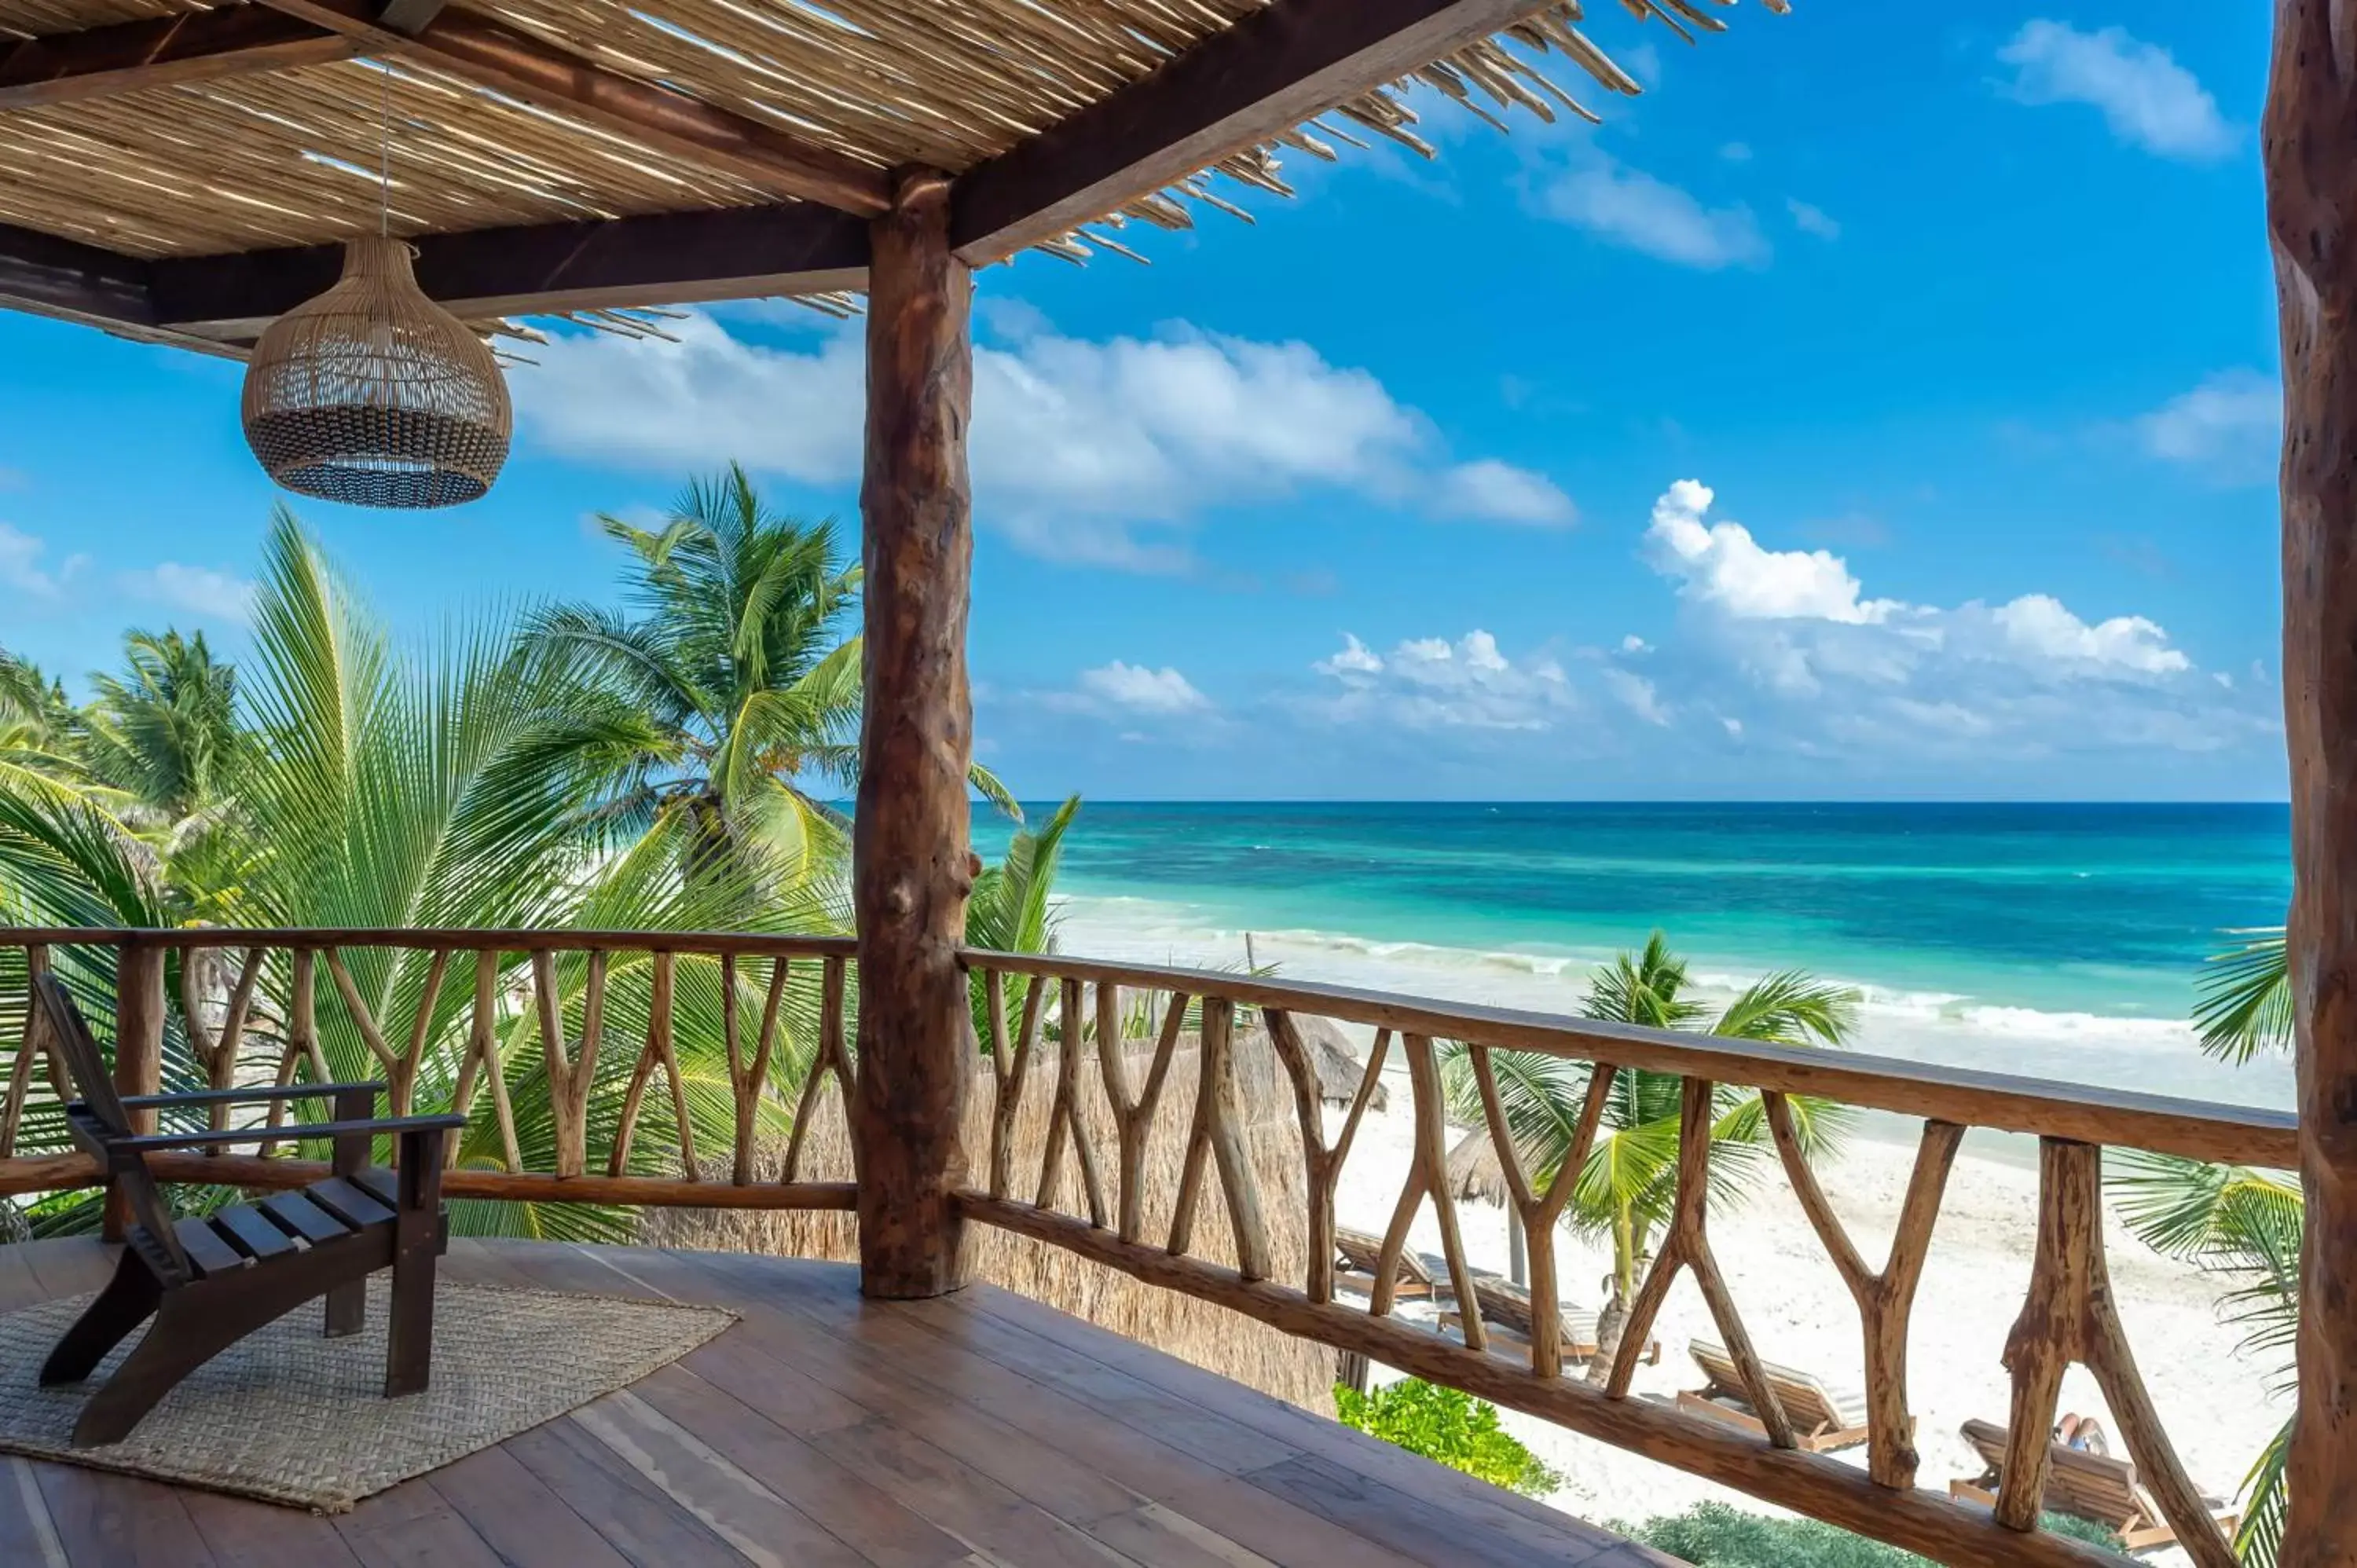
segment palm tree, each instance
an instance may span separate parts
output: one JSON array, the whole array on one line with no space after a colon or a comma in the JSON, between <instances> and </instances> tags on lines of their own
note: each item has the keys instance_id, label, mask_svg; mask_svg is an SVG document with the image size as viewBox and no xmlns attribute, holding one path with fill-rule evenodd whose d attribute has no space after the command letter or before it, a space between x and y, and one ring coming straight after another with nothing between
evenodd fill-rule
<instances>
[{"instance_id":1,"label":"palm tree","mask_svg":"<svg viewBox=\"0 0 2357 1568\"><path fill-rule=\"evenodd\" d=\"M550 607L529 617L522 643L526 659L542 671L567 671L585 687L581 749L601 757L607 779L597 809L607 821L637 832L668 822L684 825L691 871L742 873L760 862L793 882L815 877L845 859L846 823L808 787L822 782L845 793L857 779L862 640L846 631L859 592L860 570L843 557L831 522L806 523L770 510L738 466L722 477L691 484L659 530L605 516L600 527L635 557L626 584L636 617L587 603ZM1012 801L987 771L974 769L975 787L1012 813Z\"/></svg>"},{"instance_id":2,"label":"palm tree","mask_svg":"<svg viewBox=\"0 0 2357 1568\"><path fill-rule=\"evenodd\" d=\"M102 795L77 751L77 717L60 685L28 660L0 647L0 785L26 794L59 800L93 801Z\"/></svg>"},{"instance_id":3,"label":"palm tree","mask_svg":"<svg viewBox=\"0 0 2357 1568\"><path fill-rule=\"evenodd\" d=\"M2291 1358L2297 1333L2304 1202L2297 1176L2135 1150L2113 1150L2107 1184L2129 1229L2154 1249L2232 1278L2237 1283L2221 1302L2230 1318L2248 1328L2240 1349L2278 1357L2275 1382L2279 1392L2297 1387L2297 1372ZM2280 1550L2287 1514L2287 1463L2292 1426L2288 1420L2255 1459L2243 1484L2243 1517L2233 1545L2244 1563L2271 1568Z\"/></svg>"},{"instance_id":4,"label":"palm tree","mask_svg":"<svg viewBox=\"0 0 2357 1568\"><path fill-rule=\"evenodd\" d=\"M2297 1380L2289 1357L2297 1332L2304 1198L2297 1178L2288 1175L2134 1150L2115 1150L2108 1157L2106 1184L2131 1231L2158 1251L2191 1262L2236 1282L2223 1301L2231 1316L2250 1327L2240 1348L2282 1357L2276 1377L2282 1387ZM2193 1017L2204 1053L2236 1065L2292 1048L2293 1025L2286 930L2281 927L2236 929L2234 945L2210 959L2198 985ZM2255 1459L2243 1484L2243 1520L2233 1544L2244 1563L2271 1568L2280 1549L2288 1505L2287 1473L2290 1425L2288 1421Z\"/></svg>"},{"instance_id":5,"label":"palm tree","mask_svg":"<svg viewBox=\"0 0 2357 1568\"><path fill-rule=\"evenodd\" d=\"M1081 796L1069 797L1045 824L1036 828L1025 827L1015 833L1000 864L984 868L976 879L967 908L966 940L974 947L1006 952L1046 952L1054 950L1056 918L1051 900L1062 840L1080 809ZM1012 975L1004 988L1006 1037L1013 1041L1031 978ZM991 1039L985 981L978 972L971 980L972 1005L977 1039L986 1050Z\"/></svg>"},{"instance_id":6,"label":"palm tree","mask_svg":"<svg viewBox=\"0 0 2357 1568\"><path fill-rule=\"evenodd\" d=\"M2286 929L2278 927L2242 929L2225 933L2238 939L2234 946L2210 958L2197 984L2193 1016L2205 1053L2239 1066L2260 1055L2285 1052L2292 1047L2293 1030Z\"/></svg>"},{"instance_id":7,"label":"palm tree","mask_svg":"<svg viewBox=\"0 0 2357 1568\"><path fill-rule=\"evenodd\" d=\"M1683 1079L1673 1074L1622 1069L1612 1077L1594 1144L1575 1183L1566 1218L1576 1231L1608 1238L1614 1264L1598 1328L1599 1352L1588 1364L1591 1382L1605 1380L1656 1231L1671 1213L1674 1195ZM1772 973L1753 983L1705 1026L1708 1009L1687 995L1688 971L1656 930L1640 954L1622 953L1593 976L1582 1008L1587 1016L1632 1025L1779 1044L1840 1046L1855 1025L1857 993L1794 970ZM1494 1050L1489 1054L1516 1152L1538 1186L1550 1182L1570 1151L1593 1069L1589 1065L1539 1052ZM1711 1169L1715 1202L1738 1201L1755 1186L1773 1155L1763 1103L1756 1090L1722 1085L1715 1090ZM1453 1118L1479 1125L1484 1116L1466 1047L1452 1044L1444 1059L1444 1083ZM1847 1117L1844 1108L1797 1096L1791 1101L1803 1145L1813 1155L1831 1148Z\"/></svg>"},{"instance_id":8,"label":"palm tree","mask_svg":"<svg viewBox=\"0 0 2357 1568\"><path fill-rule=\"evenodd\" d=\"M236 859L222 828L246 741L237 717L235 668L214 657L201 631L191 638L168 630L126 634L123 671L92 677L98 698L83 714L81 753L90 775L121 795L118 813L168 866L162 878L185 911L214 914L236 879Z\"/></svg>"}]
</instances>

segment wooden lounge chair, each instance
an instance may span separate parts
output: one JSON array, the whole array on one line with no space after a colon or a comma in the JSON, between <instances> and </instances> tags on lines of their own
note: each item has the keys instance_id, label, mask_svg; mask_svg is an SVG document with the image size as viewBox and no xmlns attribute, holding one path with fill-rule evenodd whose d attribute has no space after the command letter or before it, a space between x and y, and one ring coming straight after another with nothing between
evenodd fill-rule
<instances>
[{"instance_id":1,"label":"wooden lounge chair","mask_svg":"<svg viewBox=\"0 0 2357 1568\"><path fill-rule=\"evenodd\" d=\"M2173 1544L2178 1539L2128 1459L2074 1449L2056 1442L2050 1447L2048 1474L2040 1506L2044 1509L2089 1520L2112 1529L2131 1552ZM1960 1431L1984 1462L1985 1471L1975 1478L1952 1480L1949 1493L1955 1498L1993 1506L2001 1477L2008 1438L2007 1428L1986 1421L1966 1420ZM2225 1500L2205 1496L2203 1501L2230 1540L2240 1520L2239 1512Z\"/></svg>"},{"instance_id":2,"label":"wooden lounge chair","mask_svg":"<svg viewBox=\"0 0 2357 1568\"><path fill-rule=\"evenodd\" d=\"M81 1381L152 1314L155 1323L79 1415L72 1440L81 1447L119 1442L181 1380L232 1344L309 1301L325 1296L328 1336L355 1334L365 1325L367 1275L390 1266L393 1274L385 1394L393 1397L424 1390L429 1378L435 1262L447 1243L439 1195L446 1136L465 1124L456 1114L367 1120L379 1084L321 1085L120 1098L86 1025L59 981L46 974L34 980L41 1016L81 1097L66 1111L72 1133L125 1193L135 1216L115 1273L50 1352L39 1377L44 1386ZM333 1140L335 1176L304 1189L175 1220L145 1162L149 1152L254 1141L253 1128L135 1134L129 1112L332 1096L336 1121L304 1126L302 1135ZM372 1139L381 1134L398 1139L399 1171L367 1168Z\"/></svg>"},{"instance_id":3,"label":"wooden lounge chair","mask_svg":"<svg viewBox=\"0 0 2357 1568\"><path fill-rule=\"evenodd\" d=\"M1527 1354L1534 1323L1534 1305L1527 1289L1492 1273L1476 1273L1473 1287L1485 1323L1489 1326L1493 1346L1518 1347ZM1560 1306L1562 1353L1566 1360L1585 1361L1598 1353L1598 1315L1570 1306ZM1643 1360L1657 1366L1662 1359L1662 1341L1657 1337L1648 1342ZM1441 1326L1461 1330L1461 1316L1453 1310L1441 1316Z\"/></svg>"},{"instance_id":4,"label":"wooden lounge chair","mask_svg":"<svg viewBox=\"0 0 2357 1568\"><path fill-rule=\"evenodd\" d=\"M1339 1227L1335 1234L1339 1261L1345 1266L1337 1272L1336 1286L1371 1295L1381 1259L1382 1239ZM1395 1268L1395 1296L1400 1299L1430 1299L1436 1293L1436 1281L1430 1269L1415 1255L1404 1251Z\"/></svg>"},{"instance_id":5,"label":"wooden lounge chair","mask_svg":"<svg viewBox=\"0 0 2357 1568\"><path fill-rule=\"evenodd\" d=\"M1869 1440L1863 1393L1830 1386L1810 1372L1763 1361L1760 1368L1790 1422L1801 1446L1811 1452L1824 1453L1857 1445ZM1730 1356L1717 1343L1696 1339L1689 1344L1689 1353L1707 1380L1703 1390L1681 1391L1677 1406L1765 1435L1766 1428L1750 1403L1747 1388Z\"/></svg>"}]
</instances>

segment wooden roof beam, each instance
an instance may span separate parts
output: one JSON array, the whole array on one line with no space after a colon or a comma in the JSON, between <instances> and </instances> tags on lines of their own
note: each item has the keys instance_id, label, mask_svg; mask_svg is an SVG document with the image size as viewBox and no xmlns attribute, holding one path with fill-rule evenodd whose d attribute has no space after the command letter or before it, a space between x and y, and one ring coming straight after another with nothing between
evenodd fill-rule
<instances>
[{"instance_id":1,"label":"wooden roof beam","mask_svg":"<svg viewBox=\"0 0 2357 1568\"><path fill-rule=\"evenodd\" d=\"M415 274L424 292L463 317L517 316L659 304L677 304L864 289L868 252L866 222L813 203L783 204L417 236ZM341 247L323 245L208 257L164 258L148 264L150 320L163 328L218 339L250 339L278 315L320 292L340 274Z\"/></svg>"},{"instance_id":2,"label":"wooden roof beam","mask_svg":"<svg viewBox=\"0 0 2357 1568\"><path fill-rule=\"evenodd\" d=\"M1547 0L1277 0L1178 56L1147 76L1043 131L957 179L951 237L962 259L980 266L1068 231L1470 44L1480 41L1544 8Z\"/></svg>"},{"instance_id":3,"label":"wooden roof beam","mask_svg":"<svg viewBox=\"0 0 2357 1568\"><path fill-rule=\"evenodd\" d=\"M350 39L363 52L412 58L533 106L594 124L651 148L737 175L770 190L864 216L878 215L888 206L885 171L740 114L660 85L615 72L462 5L446 5L409 33L418 10L397 0L389 7L371 0L262 0L274 9Z\"/></svg>"},{"instance_id":4,"label":"wooden roof beam","mask_svg":"<svg viewBox=\"0 0 2357 1568\"><path fill-rule=\"evenodd\" d=\"M0 50L0 109L19 109L70 102L151 88L332 62L357 52L351 40L259 5L233 5L213 9L105 26L76 32L13 41Z\"/></svg>"}]
</instances>

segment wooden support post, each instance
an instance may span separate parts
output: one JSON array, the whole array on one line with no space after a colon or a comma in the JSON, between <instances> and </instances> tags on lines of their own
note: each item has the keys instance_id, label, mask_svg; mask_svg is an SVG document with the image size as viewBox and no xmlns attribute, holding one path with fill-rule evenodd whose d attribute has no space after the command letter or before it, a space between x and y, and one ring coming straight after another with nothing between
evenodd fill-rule
<instances>
[{"instance_id":1,"label":"wooden support post","mask_svg":"<svg viewBox=\"0 0 2357 1568\"><path fill-rule=\"evenodd\" d=\"M925 1297L960 1288L969 1276L962 1219L951 1195L965 1179L961 1120L976 1056L965 974L957 957L977 864L970 850L968 788L973 728L965 653L972 540L966 442L972 389L971 273L949 250L949 177L937 171L904 167L892 177L892 209L873 221L867 338L867 403L862 491L865 639L861 768L854 825L854 897L859 945L858 1068L852 1122L858 1178L863 1290L873 1297Z\"/></svg>"},{"instance_id":2,"label":"wooden support post","mask_svg":"<svg viewBox=\"0 0 2357 1568\"><path fill-rule=\"evenodd\" d=\"M2281 492L2284 595L2284 681L2296 886L2289 923L2305 1230L2298 1347L2298 1398L2288 1465L2290 1511L2280 1568L2340 1568L2357 1560L2357 156L2349 131L2357 115L2357 71L2351 69L2347 9L2329 0L2276 0L2274 58L2262 136L2286 390Z\"/></svg>"},{"instance_id":3,"label":"wooden support post","mask_svg":"<svg viewBox=\"0 0 2357 1568\"><path fill-rule=\"evenodd\" d=\"M165 949L146 943L129 943L119 950L116 986L116 1035L113 1081L118 1093L124 1098L160 1093L162 1045L165 1019ZM109 1241L121 1241L132 1217L128 1196L117 1186L110 1186L103 1213L103 1236ZM152 1133L156 1127L156 1112L149 1109L129 1112L133 1132Z\"/></svg>"}]
</instances>

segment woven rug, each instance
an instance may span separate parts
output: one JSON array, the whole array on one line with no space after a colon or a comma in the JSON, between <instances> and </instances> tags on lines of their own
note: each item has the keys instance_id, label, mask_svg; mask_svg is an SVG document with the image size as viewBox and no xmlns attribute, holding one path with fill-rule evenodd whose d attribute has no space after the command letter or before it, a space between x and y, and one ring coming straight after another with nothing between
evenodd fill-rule
<instances>
[{"instance_id":1,"label":"woven rug","mask_svg":"<svg viewBox=\"0 0 2357 1568\"><path fill-rule=\"evenodd\" d=\"M88 1384L44 1391L37 1373L53 1344L90 1297L62 1298L0 1317L0 1451L64 1461L328 1512L347 1511L359 1499L512 1436L647 1376L724 1332L738 1316L722 1308L445 1283L438 1285L430 1388L396 1401L382 1397L389 1283L371 1281L367 1331L344 1339L321 1337L321 1305L307 1305L229 1349L179 1384L122 1444L75 1449L70 1433L88 1395L130 1349L119 1348Z\"/></svg>"}]
</instances>

